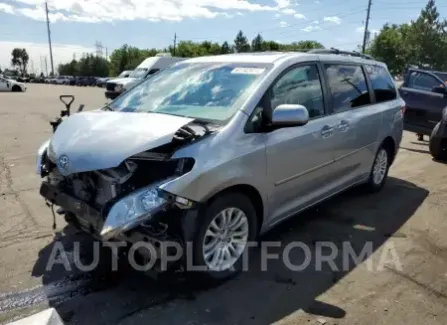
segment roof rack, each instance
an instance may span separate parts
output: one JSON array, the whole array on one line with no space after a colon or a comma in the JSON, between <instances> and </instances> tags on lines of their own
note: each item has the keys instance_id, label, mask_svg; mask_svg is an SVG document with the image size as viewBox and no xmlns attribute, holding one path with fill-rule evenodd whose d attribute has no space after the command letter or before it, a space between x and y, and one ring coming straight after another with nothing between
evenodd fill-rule
<instances>
[{"instance_id":1,"label":"roof rack","mask_svg":"<svg viewBox=\"0 0 447 325\"><path fill-rule=\"evenodd\" d=\"M363 58L365 59L374 60L374 58L368 55L360 53L361 52L351 51L343 51L335 48L332 48L328 49L313 49L307 52L307 53L320 54L328 54L345 55L350 56Z\"/></svg>"}]
</instances>

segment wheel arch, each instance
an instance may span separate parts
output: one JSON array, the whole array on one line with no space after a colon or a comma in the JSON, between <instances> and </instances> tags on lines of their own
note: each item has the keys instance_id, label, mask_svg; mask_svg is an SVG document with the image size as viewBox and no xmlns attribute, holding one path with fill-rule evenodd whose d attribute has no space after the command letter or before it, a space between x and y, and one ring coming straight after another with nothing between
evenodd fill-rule
<instances>
[{"instance_id":1,"label":"wheel arch","mask_svg":"<svg viewBox=\"0 0 447 325\"><path fill-rule=\"evenodd\" d=\"M12 86L11 89L13 92L18 92L22 91L22 88L18 85L16 84Z\"/></svg>"},{"instance_id":2,"label":"wheel arch","mask_svg":"<svg viewBox=\"0 0 447 325\"><path fill-rule=\"evenodd\" d=\"M264 212L265 210L264 205L264 201L260 193L254 186L247 184L235 184L237 185L232 185L221 190L209 197L206 201L209 203L221 196L230 193L239 193L245 195L252 203L255 210L258 223L258 227L257 231L259 232L262 227L264 219Z\"/></svg>"},{"instance_id":3,"label":"wheel arch","mask_svg":"<svg viewBox=\"0 0 447 325\"><path fill-rule=\"evenodd\" d=\"M382 141L381 146L382 146L386 149L390 156L390 165L393 163L396 155L397 150L395 141L394 140L391 136L388 136Z\"/></svg>"}]
</instances>

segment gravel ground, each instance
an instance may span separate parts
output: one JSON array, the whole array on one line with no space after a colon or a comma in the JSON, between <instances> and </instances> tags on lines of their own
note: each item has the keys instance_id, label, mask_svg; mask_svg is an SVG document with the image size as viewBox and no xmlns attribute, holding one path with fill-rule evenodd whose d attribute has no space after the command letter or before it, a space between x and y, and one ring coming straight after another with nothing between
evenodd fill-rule
<instances>
[{"instance_id":1,"label":"gravel ground","mask_svg":"<svg viewBox=\"0 0 447 325\"><path fill-rule=\"evenodd\" d=\"M82 251L88 260L93 242L89 238L71 229L59 217L56 230L52 230L52 214L38 194L39 180L35 173L35 153L39 145L51 135L48 120L57 115L61 107L57 96L64 94L76 95L75 107L84 102L88 110L105 103L103 89L31 84L26 93L0 93L0 323L22 317L50 306L54 306L68 324L176 324L363 324L447 324L447 239L444 235L447 231L446 213L447 179L446 166L431 159L426 142L417 142L414 134L405 134L403 143L386 185L380 193L366 196L351 190L285 223L264 237L264 241L281 241L282 246L268 251L282 253L287 242L298 241L308 244L312 253L310 266L304 270L292 272L281 260L269 261L267 271L260 271L260 257L255 252L250 269L234 279L214 288L203 289L196 283L176 281L172 278L155 281L145 275L123 268L111 274L102 259L100 268L91 272L65 271L60 265L46 272L45 265L56 242L62 243L68 252L73 251L73 242L82 241ZM340 250L333 266L325 264L320 271L315 270L314 254L321 241L332 242ZM344 242L349 242L358 253L365 245L372 245L373 255L359 265L343 261ZM289 255L291 263L300 264L305 259L302 251L295 249ZM72 254L67 253L71 264Z\"/></svg>"}]
</instances>

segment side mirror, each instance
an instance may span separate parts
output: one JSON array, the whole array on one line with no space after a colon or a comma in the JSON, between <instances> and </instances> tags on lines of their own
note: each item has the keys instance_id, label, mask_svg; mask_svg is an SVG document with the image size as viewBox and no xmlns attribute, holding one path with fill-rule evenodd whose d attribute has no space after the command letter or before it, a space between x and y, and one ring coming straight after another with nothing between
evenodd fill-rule
<instances>
[{"instance_id":1,"label":"side mirror","mask_svg":"<svg viewBox=\"0 0 447 325\"><path fill-rule=\"evenodd\" d=\"M272 117L272 126L277 127L284 127L301 126L307 124L309 120L309 114L307 109L303 105L293 104L283 104L276 107L273 112Z\"/></svg>"},{"instance_id":2,"label":"side mirror","mask_svg":"<svg viewBox=\"0 0 447 325\"><path fill-rule=\"evenodd\" d=\"M432 88L432 92L442 94L447 95L447 88L442 86L437 86Z\"/></svg>"}]
</instances>

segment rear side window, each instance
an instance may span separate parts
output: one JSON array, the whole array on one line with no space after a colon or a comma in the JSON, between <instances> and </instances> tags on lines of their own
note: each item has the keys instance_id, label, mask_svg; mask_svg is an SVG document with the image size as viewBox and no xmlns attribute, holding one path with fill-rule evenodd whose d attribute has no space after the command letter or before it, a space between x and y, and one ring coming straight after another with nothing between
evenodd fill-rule
<instances>
[{"instance_id":1,"label":"rear side window","mask_svg":"<svg viewBox=\"0 0 447 325\"><path fill-rule=\"evenodd\" d=\"M423 72L414 71L410 73L408 82L407 87L421 90L430 91L435 87L438 87L442 85L442 84L438 79L431 75Z\"/></svg>"},{"instance_id":2,"label":"rear side window","mask_svg":"<svg viewBox=\"0 0 447 325\"><path fill-rule=\"evenodd\" d=\"M345 65L332 64L328 65L325 65L325 71L332 97L332 106L335 113L366 105L371 104L370 95L367 86L365 76L361 67L356 65Z\"/></svg>"},{"instance_id":3,"label":"rear side window","mask_svg":"<svg viewBox=\"0 0 447 325\"><path fill-rule=\"evenodd\" d=\"M371 66L369 65L365 67L371 81L377 103L379 103L393 100L397 98L397 95L394 81L393 80L388 72L384 67L380 66Z\"/></svg>"}]
</instances>

